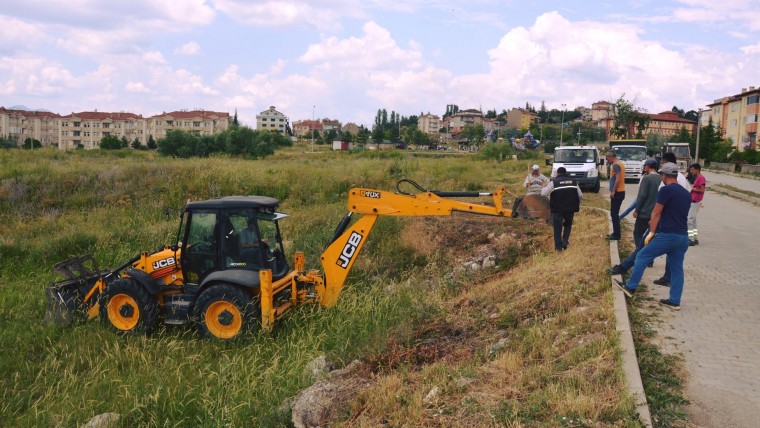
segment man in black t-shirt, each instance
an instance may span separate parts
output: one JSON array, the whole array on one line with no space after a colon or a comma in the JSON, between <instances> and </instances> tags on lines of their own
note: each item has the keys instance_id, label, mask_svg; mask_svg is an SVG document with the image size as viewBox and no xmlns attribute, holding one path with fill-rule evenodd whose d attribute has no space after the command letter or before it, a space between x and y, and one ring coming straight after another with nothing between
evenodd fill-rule
<instances>
[{"instance_id":1,"label":"man in black t-shirt","mask_svg":"<svg viewBox=\"0 0 760 428\"><path fill-rule=\"evenodd\" d=\"M559 252L565 250L569 245L569 238L571 231L574 217L574 213L579 211L579 205L583 195L577 184L576 180L566 175L566 169L560 166L557 170L557 176L540 192L544 196L551 194L550 201L551 218L554 230L554 236L555 250Z\"/></svg>"}]
</instances>

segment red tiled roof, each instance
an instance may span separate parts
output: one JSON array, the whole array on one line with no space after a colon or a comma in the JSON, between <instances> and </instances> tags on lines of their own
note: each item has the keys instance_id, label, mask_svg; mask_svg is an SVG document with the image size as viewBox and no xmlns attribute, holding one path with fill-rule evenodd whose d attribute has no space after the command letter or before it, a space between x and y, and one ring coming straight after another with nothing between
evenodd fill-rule
<instances>
[{"instance_id":1,"label":"red tiled roof","mask_svg":"<svg viewBox=\"0 0 760 428\"><path fill-rule=\"evenodd\" d=\"M129 120L142 119L142 116L133 113L123 112L81 112L79 113L73 113L66 116L62 116L62 118L78 118L84 120L103 120L107 119L118 120Z\"/></svg>"},{"instance_id":2,"label":"red tiled roof","mask_svg":"<svg viewBox=\"0 0 760 428\"><path fill-rule=\"evenodd\" d=\"M171 117L175 119L210 119L217 118L221 119L225 118L229 118L229 113L223 112L217 112L201 110L195 110L193 111L176 111L167 113L165 112L161 114L152 116L151 118L156 118Z\"/></svg>"},{"instance_id":3,"label":"red tiled roof","mask_svg":"<svg viewBox=\"0 0 760 428\"><path fill-rule=\"evenodd\" d=\"M650 114L651 119L654 121L660 121L677 122L693 124L696 124L696 121L694 121L679 117L676 112L668 111L655 114Z\"/></svg>"}]
</instances>

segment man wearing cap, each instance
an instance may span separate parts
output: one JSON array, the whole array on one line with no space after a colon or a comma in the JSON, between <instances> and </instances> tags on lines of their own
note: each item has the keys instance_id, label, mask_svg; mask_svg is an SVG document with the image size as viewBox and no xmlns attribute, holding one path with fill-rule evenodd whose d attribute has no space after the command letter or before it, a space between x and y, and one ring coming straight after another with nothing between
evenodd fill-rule
<instances>
[{"instance_id":1,"label":"man wearing cap","mask_svg":"<svg viewBox=\"0 0 760 428\"><path fill-rule=\"evenodd\" d=\"M610 189L611 206L610 210L611 214L611 218L613 225L613 233L608 235L607 239L612 240L620 240L620 219L619 215L621 206L625 198L625 166L623 162L618 159L614 151L610 150L606 154L606 160L610 166L609 191Z\"/></svg>"},{"instance_id":2,"label":"man wearing cap","mask_svg":"<svg viewBox=\"0 0 760 428\"><path fill-rule=\"evenodd\" d=\"M532 165L532 172L526 176L524 183L524 187L528 188L527 194L540 194L543 188L548 184L549 180L547 177L540 173L539 165Z\"/></svg>"},{"instance_id":3,"label":"man wearing cap","mask_svg":"<svg viewBox=\"0 0 760 428\"><path fill-rule=\"evenodd\" d=\"M658 256L666 254L671 273L670 293L669 298L660 300L660 304L674 310L679 310L684 281L683 263L685 254L689 246L689 241L687 231L687 218L691 203L691 194L677 183L678 167L673 163L663 163L660 172L664 186L659 190L649 225L649 233L645 239L645 245L636 257L631 275L625 283L616 279L615 283L629 298L633 295L641 279L646 266Z\"/></svg>"},{"instance_id":4,"label":"man wearing cap","mask_svg":"<svg viewBox=\"0 0 760 428\"><path fill-rule=\"evenodd\" d=\"M632 205L634 210L633 215L635 219L633 234L634 242L637 248L628 258L618 265L612 267L608 272L613 275L624 274L633 266L636 256L644 245L644 237L648 229L652 212L656 203L657 195L660 184L662 180L656 170L657 166L656 160L652 159L647 159L644 164L643 175L640 181L637 197Z\"/></svg>"},{"instance_id":5,"label":"man wearing cap","mask_svg":"<svg viewBox=\"0 0 760 428\"><path fill-rule=\"evenodd\" d=\"M579 211L579 205L583 195L577 184L576 180L568 176L564 167L557 168L557 174L541 192L542 196L546 196L551 194L550 199L551 220L553 225L554 235L555 250L559 252L565 250L569 245L569 238L571 231L574 217L574 213Z\"/></svg>"}]
</instances>

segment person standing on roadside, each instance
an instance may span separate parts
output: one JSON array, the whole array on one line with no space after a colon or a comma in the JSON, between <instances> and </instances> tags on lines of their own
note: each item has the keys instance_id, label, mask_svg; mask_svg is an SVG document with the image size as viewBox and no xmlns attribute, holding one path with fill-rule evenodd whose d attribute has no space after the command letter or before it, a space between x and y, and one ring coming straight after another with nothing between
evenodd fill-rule
<instances>
[{"instance_id":1,"label":"person standing on roadside","mask_svg":"<svg viewBox=\"0 0 760 428\"><path fill-rule=\"evenodd\" d=\"M671 278L669 298L660 300L660 304L674 310L679 310L684 281L684 272L683 265L684 257L689 245L687 230L687 219L691 201L690 193L677 183L678 167L673 163L664 163L661 168L660 173L665 184L658 192L656 202L649 225L650 232L645 239L645 245L636 257L631 275L625 283L614 278L615 283L629 298L634 294L646 267L656 257L665 254L671 270Z\"/></svg>"},{"instance_id":2,"label":"person standing on roadside","mask_svg":"<svg viewBox=\"0 0 760 428\"><path fill-rule=\"evenodd\" d=\"M668 265L667 259L666 262L663 276L657 279L653 280L653 284L663 286L669 286L671 276L669 263ZM690 192L692 187L685 175L679 171L677 177L677 183L681 186L688 192ZM662 159L663 163L667 162L677 164L677 159L674 153L670 152L663 153ZM664 182L660 184L660 190L665 184Z\"/></svg>"},{"instance_id":3,"label":"person standing on roadside","mask_svg":"<svg viewBox=\"0 0 760 428\"><path fill-rule=\"evenodd\" d=\"M618 159L614 151L610 150L606 154L606 159L610 167L609 187L611 202L611 218L613 225L613 233L607 236L608 240L620 240L620 210L622 203L625 198L625 166L623 162Z\"/></svg>"},{"instance_id":4,"label":"person standing on roadside","mask_svg":"<svg viewBox=\"0 0 760 428\"><path fill-rule=\"evenodd\" d=\"M698 233L697 224L697 215L701 206L706 186L706 179L701 173L701 167L699 163L693 163L690 168L690 172L694 180L691 190L691 205L688 216L688 234L691 247L699 244L697 237Z\"/></svg>"},{"instance_id":5,"label":"person standing on roadside","mask_svg":"<svg viewBox=\"0 0 760 428\"><path fill-rule=\"evenodd\" d=\"M555 249L558 252L565 250L569 245L569 236L570 236L575 213L579 211L581 201L583 196L576 180L568 176L564 167L557 168L557 174L541 192L542 196L550 195L550 205L552 225L553 225Z\"/></svg>"},{"instance_id":6,"label":"person standing on roadside","mask_svg":"<svg viewBox=\"0 0 760 428\"><path fill-rule=\"evenodd\" d=\"M613 266L608 272L612 275L625 274L634 264L635 259L638 253L644 245L644 238L648 230L651 217L657 199L658 189L662 181L660 176L657 172L657 162L653 159L646 159L644 166L644 174L640 182L637 197L633 204L635 221L633 233L634 242L636 246L636 250L626 259L618 265Z\"/></svg>"}]
</instances>

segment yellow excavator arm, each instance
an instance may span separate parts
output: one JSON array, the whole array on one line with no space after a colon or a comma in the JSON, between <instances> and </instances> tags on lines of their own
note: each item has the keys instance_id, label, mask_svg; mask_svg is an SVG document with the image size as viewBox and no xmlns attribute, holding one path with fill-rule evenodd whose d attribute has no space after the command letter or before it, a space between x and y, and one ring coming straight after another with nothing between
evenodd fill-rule
<instances>
[{"instance_id":1,"label":"yellow excavator arm","mask_svg":"<svg viewBox=\"0 0 760 428\"><path fill-rule=\"evenodd\" d=\"M398 193L362 188L353 188L349 190L348 201L349 214L344 218L336 231L333 241L321 255L325 287L319 303L325 306L331 306L335 304L357 257L366 241L378 217L382 215L389 216L449 216L455 211L497 216L511 217L513 211L503 208L502 199L505 192L503 188L491 193L479 192L462 192L426 191L410 180L402 180L398 184L408 183L423 191L416 194ZM452 197L482 197L490 195L493 199L493 206L478 203L466 202L450 199ZM348 228L352 214L362 214L361 218Z\"/></svg>"}]
</instances>

